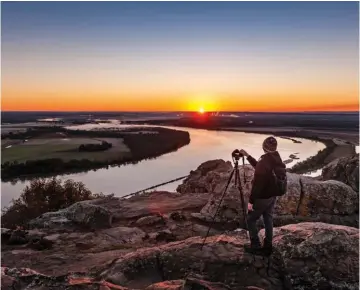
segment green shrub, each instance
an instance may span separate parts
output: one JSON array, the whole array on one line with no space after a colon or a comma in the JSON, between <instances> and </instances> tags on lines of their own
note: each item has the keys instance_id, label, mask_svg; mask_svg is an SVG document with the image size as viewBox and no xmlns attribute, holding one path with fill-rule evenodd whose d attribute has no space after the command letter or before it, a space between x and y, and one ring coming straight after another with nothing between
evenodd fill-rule
<instances>
[{"instance_id":1,"label":"green shrub","mask_svg":"<svg viewBox=\"0 0 360 290\"><path fill-rule=\"evenodd\" d=\"M94 194L81 182L76 182L72 180L61 181L61 179L54 178L50 179L37 179L32 181L23 191L20 197L14 200L10 206L3 211L1 219L2 227L9 228L15 228L18 226L26 226L28 221L37 217L46 212L55 211L69 206L80 201L87 200L104 196L102 193L98 194Z\"/></svg>"}]
</instances>

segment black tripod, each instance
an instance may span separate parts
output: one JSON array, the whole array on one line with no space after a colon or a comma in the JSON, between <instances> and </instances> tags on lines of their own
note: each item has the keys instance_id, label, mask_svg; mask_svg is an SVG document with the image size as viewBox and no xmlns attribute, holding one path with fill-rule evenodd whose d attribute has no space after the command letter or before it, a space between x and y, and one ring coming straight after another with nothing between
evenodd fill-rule
<instances>
[{"instance_id":1,"label":"black tripod","mask_svg":"<svg viewBox=\"0 0 360 290\"><path fill-rule=\"evenodd\" d=\"M238 189L240 194L243 213L243 217L244 221L245 229L248 230L247 219L247 213L245 204L244 197L241 185L240 174L238 165L240 157L242 157L242 161L244 166L244 157L240 152L240 151L236 149L232 152L232 156L234 164L234 168L231 173L223 193L220 199L219 204L212 219L211 223L209 227L206 235L201 246L201 250L202 249L209 234L211 229L212 225L214 222L219 210L224 197L225 197L226 193L227 190L231 182L233 176L235 176L235 182L234 180L235 185ZM245 171L244 173L244 182L245 180Z\"/></svg>"}]
</instances>

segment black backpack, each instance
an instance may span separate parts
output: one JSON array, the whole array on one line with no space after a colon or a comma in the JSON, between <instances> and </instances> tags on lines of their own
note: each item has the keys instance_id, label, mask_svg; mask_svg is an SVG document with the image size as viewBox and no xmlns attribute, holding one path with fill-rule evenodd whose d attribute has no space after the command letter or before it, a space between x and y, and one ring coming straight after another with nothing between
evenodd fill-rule
<instances>
[{"instance_id":1,"label":"black backpack","mask_svg":"<svg viewBox=\"0 0 360 290\"><path fill-rule=\"evenodd\" d=\"M278 196L284 196L282 195L286 194L287 188L287 177L285 168L277 167L272 170L272 174L274 179L274 182L276 189L275 195Z\"/></svg>"}]
</instances>

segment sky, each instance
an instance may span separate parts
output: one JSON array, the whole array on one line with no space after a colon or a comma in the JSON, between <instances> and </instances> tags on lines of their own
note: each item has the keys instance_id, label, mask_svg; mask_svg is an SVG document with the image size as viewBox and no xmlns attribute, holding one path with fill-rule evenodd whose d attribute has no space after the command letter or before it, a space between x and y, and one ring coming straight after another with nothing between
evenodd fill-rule
<instances>
[{"instance_id":1,"label":"sky","mask_svg":"<svg viewBox=\"0 0 360 290\"><path fill-rule=\"evenodd\" d=\"M195 111L201 108L207 111L358 111L359 76L359 2L5 2L1 2L1 33L2 111L38 110L49 111Z\"/></svg>"}]
</instances>

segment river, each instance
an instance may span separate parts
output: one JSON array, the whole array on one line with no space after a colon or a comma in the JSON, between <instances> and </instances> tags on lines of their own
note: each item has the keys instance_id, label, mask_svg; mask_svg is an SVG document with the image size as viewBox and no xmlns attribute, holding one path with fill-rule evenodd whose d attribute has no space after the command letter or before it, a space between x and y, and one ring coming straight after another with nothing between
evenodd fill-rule
<instances>
[{"instance_id":1,"label":"river","mask_svg":"<svg viewBox=\"0 0 360 290\"><path fill-rule=\"evenodd\" d=\"M262 147L262 142L267 135L237 132L213 131L185 128L173 128L175 129L189 131L191 140L190 144L179 149L178 151L165 154L155 159L143 161L137 164L117 167L109 167L109 169L101 169L75 174L71 174L59 176L62 179L71 179L82 182L93 192L101 192L105 194L113 193L120 197L127 194L189 174L190 171L195 169L203 162L214 159L218 159L231 160L231 153L235 148L244 149L255 158L259 158L263 154ZM289 167L314 155L325 146L321 143L299 138L302 143L294 143L290 140L278 138L278 150L283 160L289 159L290 154L298 153L298 159L287 165ZM1 208L8 206L13 198L17 198L29 181L20 181L14 184L9 182L1 184ZM79 129L108 128L113 127L124 128L124 125L104 124L96 125L92 124L71 127L74 129ZM158 189L170 191L174 191L182 181L178 181L164 186Z\"/></svg>"}]
</instances>

